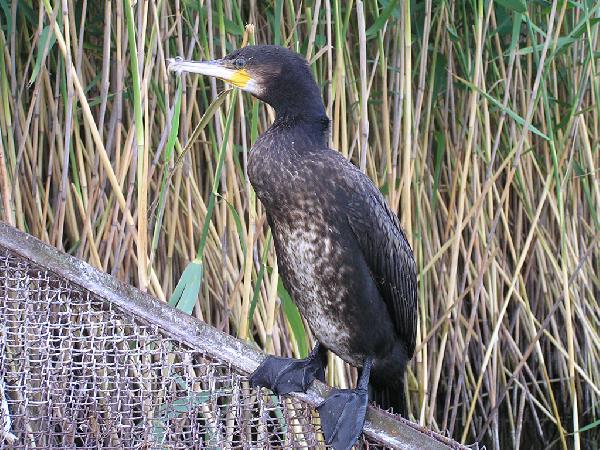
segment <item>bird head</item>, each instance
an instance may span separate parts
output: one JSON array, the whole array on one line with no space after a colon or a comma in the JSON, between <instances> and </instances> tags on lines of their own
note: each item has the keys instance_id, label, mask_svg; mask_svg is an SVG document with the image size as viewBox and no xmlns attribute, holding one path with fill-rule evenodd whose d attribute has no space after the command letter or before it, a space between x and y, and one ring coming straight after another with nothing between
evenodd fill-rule
<instances>
[{"instance_id":1,"label":"bird head","mask_svg":"<svg viewBox=\"0 0 600 450\"><path fill-rule=\"evenodd\" d=\"M177 72L191 72L219 78L249 93L272 106L278 114L311 115L321 116L325 114L324 108L319 89L313 77L306 59L300 55L280 46L267 45L241 47L220 59L209 61L193 61L177 58L169 60L169 70Z\"/></svg>"}]
</instances>

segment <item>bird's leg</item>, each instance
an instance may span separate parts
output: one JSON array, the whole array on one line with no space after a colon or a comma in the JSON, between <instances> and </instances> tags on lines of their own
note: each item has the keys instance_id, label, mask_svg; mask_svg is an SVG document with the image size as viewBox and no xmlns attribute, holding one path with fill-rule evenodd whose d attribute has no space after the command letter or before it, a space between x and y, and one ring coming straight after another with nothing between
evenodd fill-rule
<instances>
[{"instance_id":1,"label":"bird's leg","mask_svg":"<svg viewBox=\"0 0 600 450\"><path fill-rule=\"evenodd\" d=\"M355 390L345 389L334 389L332 393L318 408L322 430L327 444L332 446L336 450L348 450L356 443L363 429L368 402L368 387L370 371L372 366L372 359L367 359L365 362Z\"/></svg>"},{"instance_id":2,"label":"bird's leg","mask_svg":"<svg viewBox=\"0 0 600 450\"><path fill-rule=\"evenodd\" d=\"M272 390L275 394L281 395L293 392L305 392L314 379L324 381L325 377L325 368L327 360L327 349L318 343L317 344L306 359L297 359L268 356L252 374L250 377L250 383L252 387L261 386L266 387Z\"/></svg>"}]
</instances>

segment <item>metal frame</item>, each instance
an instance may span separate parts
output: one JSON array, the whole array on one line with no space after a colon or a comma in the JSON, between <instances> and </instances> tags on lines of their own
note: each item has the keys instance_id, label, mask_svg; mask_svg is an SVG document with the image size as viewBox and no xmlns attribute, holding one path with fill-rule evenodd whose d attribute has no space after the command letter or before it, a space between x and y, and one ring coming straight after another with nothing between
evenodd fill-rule
<instances>
[{"instance_id":1,"label":"metal frame","mask_svg":"<svg viewBox=\"0 0 600 450\"><path fill-rule=\"evenodd\" d=\"M264 358L265 354L253 348L247 343L225 334L208 325L129 285L124 284L115 278L98 270L84 262L60 251L4 223L0 223L0 245L69 281L89 291L128 312L162 329L167 335L204 353L208 356L229 364L236 370L246 373L253 372ZM440 434L370 405L363 430L366 435L390 447L409 450L423 449L440 450L451 448L456 449L464 449L468 448ZM331 388L316 380L306 393L294 393L293 396L313 407L319 405L328 395Z\"/></svg>"}]
</instances>

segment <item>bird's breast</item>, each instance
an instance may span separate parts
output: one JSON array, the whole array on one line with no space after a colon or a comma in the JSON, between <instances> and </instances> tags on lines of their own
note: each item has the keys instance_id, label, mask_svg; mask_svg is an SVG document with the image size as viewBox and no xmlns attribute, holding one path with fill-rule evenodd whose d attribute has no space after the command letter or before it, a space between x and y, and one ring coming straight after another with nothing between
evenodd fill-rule
<instances>
[{"instance_id":1,"label":"bird's breast","mask_svg":"<svg viewBox=\"0 0 600 450\"><path fill-rule=\"evenodd\" d=\"M323 179L329 175L330 168L322 161L298 142L296 137L283 135L279 136L274 133L266 133L261 135L250 151L248 167L248 173L250 181L259 198L267 208L278 208L291 202L304 199L309 201L308 207L310 208L310 202L318 200L320 193L316 184L327 182Z\"/></svg>"},{"instance_id":2,"label":"bird's breast","mask_svg":"<svg viewBox=\"0 0 600 450\"><path fill-rule=\"evenodd\" d=\"M348 200L343 181L348 171L332 151L298 153L295 141L289 139L285 148L270 135L262 135L251 151L248 170L249 177L258 197L265 207L274 239L280 273L285 286L317 339L347 362L356 366L361 366L365 356L384 346L386 328L374 333L371 327L381 318L379 305L379 295L344 213L344 208Z\"/></svg>"},{"instance_id":3,"label":"bird's breast","mask_svg":"<svg viewBox=\"0 0 600 450\"><path fill-rule=\"evenodd\" d=\"M336 231L316 214L310 216L297 212L291 214L292 221L284 223L272 221L279 267L285 285L317 339L330 349L350 362L351 357L349 349L352 332L343 318L348 315L348 294L347 283L348 271L342 260L342 250L337 241Z\"/></svg>"}]
</instances>

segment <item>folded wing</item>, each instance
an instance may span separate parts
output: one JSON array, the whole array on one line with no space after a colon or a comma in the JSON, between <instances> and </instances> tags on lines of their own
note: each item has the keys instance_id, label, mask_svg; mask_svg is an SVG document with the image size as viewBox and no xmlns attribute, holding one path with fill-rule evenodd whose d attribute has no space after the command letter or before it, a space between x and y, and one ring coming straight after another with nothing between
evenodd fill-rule
<instances>
[{"instance_id":1,"label":"folded wing","mask_svg":"<svg viewBox=\"0 0 600 450\"><path fill-rule=\"evenodd\" d=\"M347 214L349 224L355 235L382 298L385 302L397 333L406 345L407 354L411 359L415 349L417 318L417 274L413 253L396 216L378 193L367 193L363 192L356 194L350 203Z\"/></svg>"}]
</instances>

